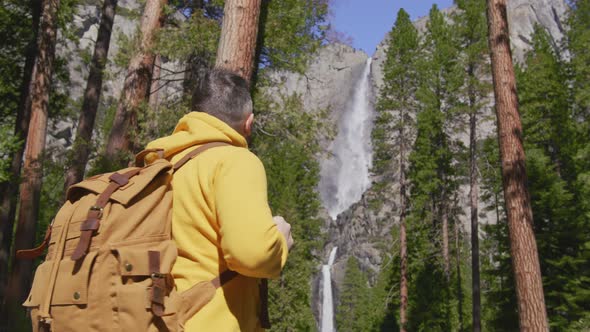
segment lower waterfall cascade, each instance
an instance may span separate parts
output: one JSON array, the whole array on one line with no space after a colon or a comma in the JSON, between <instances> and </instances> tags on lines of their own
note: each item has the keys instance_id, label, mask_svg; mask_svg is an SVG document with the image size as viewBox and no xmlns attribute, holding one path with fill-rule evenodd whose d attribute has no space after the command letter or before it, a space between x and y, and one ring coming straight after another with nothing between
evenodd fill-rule
<instances>
[{"instance_id":1,"label":"lower waterfall cascade","mask_svg":"<svg viewBox=\"0 0 590 332\"><path fill-rule=\"evenodd\" d=\"M322 304L321 327L321 332L334 332L334 310L332 289L331 274L331 269L336 257L337 247L333 247L331 251L329 256L328 263L322 266L322 277L323 283L322 292Z\"/></svg>"}]
</instances>

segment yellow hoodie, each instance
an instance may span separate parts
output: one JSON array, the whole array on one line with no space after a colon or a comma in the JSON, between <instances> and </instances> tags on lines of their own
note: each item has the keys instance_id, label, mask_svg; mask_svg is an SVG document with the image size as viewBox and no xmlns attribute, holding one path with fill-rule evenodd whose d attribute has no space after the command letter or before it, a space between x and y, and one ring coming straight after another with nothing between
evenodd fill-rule
<instances>
[{"instance_id":1,"label":"yellow hoodie","mask_svg":"<svg viewBox=\"0 0 590 332\"><path fill-rule=\"evenodd\" d=\"M166 157L174 163L198 146L210 142L226 142L232 145L213 148L204 152L177 171L173 178L173 212L172 233L178 247L178 257L172 272L178 291L184 291L199 282L213 279L227 268L241 274L218 290L213 300L188 321L185 326L186 332L207 331L262 331L258 318L259 310L258 278L277 278L287 259L288 250L285 239L274 224L267 199L267 187L265 170L259 159L248 150L246 139L225 123L205 113L193 112L183 116L172 135L155 140L148 144L147 148L164 148Z\"/></svg>"}]
</instances>

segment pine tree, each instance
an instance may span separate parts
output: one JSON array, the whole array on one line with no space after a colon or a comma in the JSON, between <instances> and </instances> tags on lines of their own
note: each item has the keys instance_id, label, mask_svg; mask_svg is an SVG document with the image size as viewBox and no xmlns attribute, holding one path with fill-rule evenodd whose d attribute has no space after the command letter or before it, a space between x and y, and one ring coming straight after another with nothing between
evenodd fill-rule
<instances>
[{"instance_id":1,"label":"pine tree","mask_svg":"<svg viewBox=\"0 0 590 332\"><path fill-rule=\"evenodd\" d=\"M486 61L487 47L487 32L485 10L485 0L457 0L455 2L461 11L454 18L455 23L459 30L460 41L463 51L462 62L465 72L465 76L462 94L466 102L466 110L469 120L469 178L470 186L469 199L470 203L472 278L472 311L473 331L481 331L480 271L479 260L478 186L477 152L477 124L482 114L490 87L485 81L479 79L483 76L489 74L489 66Z\"/></svg>"},{"instance_id":2,"label":"pine tree","mask_svg":"<svg viewBox=\"0 0 590 332\"><path fill-rule=\"evenodd\" d=\"M371 328L366 324L368 323L367 316L370 313L367 311L369 304L369 290L367 277L363 271L359 268L359 264L357 260L354 256L350 256L347 262L344 280L339 297L339 302L336 316L337 330L343 332L348 331L352 332L357 331L367 331Z\"/></svg>"},{"instance_id":3,"label":"pine tree","mask_svg":"<svg viewBox=\"0 0 590 332\"><path fill-rule=\"evenodd\" d=\"M532 36L533 48L526 58L525 69L518 72L519 96L523 118L523 128L527 153L527 168L536 233L548 313L551 330L562 331L570 330L569 324L583 317L586 310L589 297L579 290L584 283L583 278L586 262L581 255L584 251L584 245L587 240L588 232L583 220L578 214L581 208L576 201L572 184L577 177L573 163L575 148L572 138L575 131L575 120L570 101L570 91L564 62L560 58L548 33L541 27L537 26Z\"/></svg>"},{"instance_id":4,"label":"pine tree","mask_svg":"<svg viewBox=\"0 0 590 332\"><path fill-rule=\"evenodd\" d=\"M572 8L567 23L569 27L567 38L568 47L571 57L570 65L573 102L573 113L576 120L574 135L576 139L572 140L574 155L573 160L576 176L571 185L580 227L585 232L579 235L586 240L581 247L585 248L576 258L583 273L579 277L580 284L574 288L580 290L576 292L576 302L589 304L589 293L581 289L590 289L590 278L587 273L590 269L590 238L588 234L590 227L590 201L586 198L590 197L590 143L590 93L590 55L588 51L590 47L590 1L586 0L571 1ZM585 318L580 320L579 326L590 328L589 309L588 305L584 306Z\"/></svg>"},{"instance_id":5,"label":"pine tree","mask_svg":"<svg viewBox=\"0 0 590 332\"><path fill-rule=\"evenodd\" d=\"M482 201L487 204L484 210L496 218L482 227L485 235L483 239L481 252L482 262L482 279L483 283L482 292L483 297L482 324L484 330L501 331L518 331L518 319L516 293L510 258L510 245L503 196L501 165L499 157L499 150L497 137L493 136L483 139L479 163L479 167L481 174Z\"/></svg>"},{"instance_id":6,"label":"pine tree","mask_svg":"<svg viewBox=\"0 0 590 332\"><path fill-rule=\"evenodd\" d=\"M404 332L407 319L408 290L407 285L407 261L406 218L408 205L407 198L407 155L410 147L411 129L415 112L417 107L415 99L418 82L418 73L417 62L420 43L417 30L413 25L408 14L400 8L395 24L389 35L390 44L387 50L387 57L383 66L384 76L384 85L381 90L377 106L378 115L372 135L375 151L374 173L382 173L387 168L392 168L393 155L396 151L399 155L397 162L399 169L398 173L399 178L397 182L400 192L399 212L400 269L400 330ZM386 178L383 182L390 181ZM394 147L398 147L397 151Z\"/></svg>"},{"instance_id":7,"label":"pine tree","mask_svg":"<svg viewBox=\"0 0 590 332\"><path fill-rule=\"evenodd\" d=\"M111 166L115 168L125 166L129 152L133 152L137 143L134 136L138 127L138 114L141 110L143 104L147 104L155 55L153 49L155 35L161 26L163 18L163 10L168 0L148 0L145 5L140 25L140 40L129 63L125 80L106 146L105 155Z\"/></svg>"},{"instance_id":8,"label":"pine tree","mask_svg":"<svg viewBox=\"0 0 590 332\"><path fill-rule=\"evenodd\" d=\"M456 97L458 90L462 83L461 69L458 62L458 49L452 29L436 6L431 9L425 40L426 57L421 66L421 86L417 94L421 109L417 116L417 135L413 150L410 155L411 205L411 213L409 217L408 243L412 243L415 248L409 248L410 270L412 275L410 293L417 299L410 303L410 329L424 329L447 330L458 324L456 313L452 302L456 300L450 292L451 281L449 239L449 228L452 197L457 189L457 175L453 171L456 161L452 154L461 147L450 139L450 120L455 116L460 104Z\"/></svg>"},{"instance_id":9,"label":"pine tree","mask_svg":"<svg viewBox=\"0 0 590 332\"><path fill-rule=\"evenodd\" d=\"M58 9L60 4L59 0L44 0L40 24L39 37L37 45L38 55L34 66L29 95L31 111L31 118L27 138L27 145L25 151L25 162L23 168L23 181L20 186L20 203L13 251L22 249L26 249L34 247L36 232L43 172L43 165L42 161L47 131L48 111L48 104L57 38L57 21ZM32 262L15 260L10 274L5 301L10 305L19 302L26 297L32 277Z\"/></svg>"},{"instance_id":10,"label":"pine tree","mask_svg":"<svg viewBox=\"0 0 590 332\"><path fill-rule=\"evenodd\" d=\"M315 189L319 180L319 166L315 156L319 149L319 135L325 128L316 116L302 112L302 103L299 95L283 96L279 103L258 91L255 97L255 103L264 113L259 115L262 121L259 125L264 129L255 133L252 143L256 153L262 160L267 173L269 204L274 214L283 216L291 223L293 234L297 236L297 244L289 254L289 258L280 278L269 282L269 309L272 331L307 331L315 329L315 322L311 308L312 297L310 279L316 268L318 259L315 255L320 246L320 221L318 214L320 205L319 196Z\"/></svg>"},{"instance_id":11,"label":"pine tree","mask_svg":"<svg viewBox=\"0 0 590 332\"><path fill-rule=\"evenodd\" d=\"M525 166L525 155L523 145L522 128L518 111L518 101L516 93L516 85L509 41L509 34L505 0L487 0L487 11L492 70L496 108L499 144L502 163L502 174L507 216L510 234L511 253L515 278L516 290L518 302L519 322L521 330L548 330L548 324L536 241L533 229L533 223L529 192L527 188L527 176Z\"/></svg>"},{"instance_id":12,"label":"pine tree","mask_svg":"<svg viewBox=\"0 0 590 332\"><path fill-rule=\"evenodd\" d=\"M1 16L7 18L2 20L1 36L2 40L8 41L0 54L0 63L5 74L1 76L0 91L0 110L2 117L0 127L2 135L0 144L2 156L2 167L0 185L0 294L3 294L7 277L13 237L13 228L16 215L18 190L23 156L30 118L30 98L28 98L35 60L37 53L37 35L41 11L41 0L33 0L25 3L18 1L2 8ZM25 25L23 21L30 23Z\"/></svg>"},{"instance_id":13,"label":"pine tree","mask_svg":"<svg viewBox=\"0 0 590 332\"><path fill-rule=\"evenodd\" d=\"M103 74L106 65L111 36L117 5L117 0L105 0L101 12L101 19L95 44L94 53L90 65L86 88L84 94L82 107L79 118L76 135L72 150L73 157L66 173L66 178L64 186L64 192L72 185L82 180L90 152L92 133L94 129L94 123L98 109L102 86Z\"/></svg>"}]
</instances>

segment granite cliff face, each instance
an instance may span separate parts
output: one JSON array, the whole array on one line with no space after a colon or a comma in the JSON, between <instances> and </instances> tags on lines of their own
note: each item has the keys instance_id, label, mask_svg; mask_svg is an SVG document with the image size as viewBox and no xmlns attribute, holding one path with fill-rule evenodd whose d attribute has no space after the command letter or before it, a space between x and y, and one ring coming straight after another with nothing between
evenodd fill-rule
<instances>
[{"instance_id":1,"label":"granite cliff face","mask_svg":"<svg viewBox=\"0 0 590 332\"><path fill-rule=\"evenodd\" d=\"M67 90L67 94L74 102L74 107L80 107L86 84L90 65L84 59L92 56L101 16L102 1L94 0L88 0L77 6L71 26L78 39L77 44L59 35L60 44L57 48L58 56L67 59L67 69L69 73L69 85L61 88ZM112 32L102 90L97 121L98 124L104 115L104 110L117 103L127 70L116 65L115 60L122 47L124 40L134 35L138 28L139 20L130 12L138 13L141 7L139 0L119 0ZM157 90L159 100L166 100L182 93L182 84L181 80L184 76L184 65L162 59L161 66L161 75L166 77L169 82ZM49 124L48 147L53 148L58 152L72 144L77 118L70 121L62 120ZM186 19L177 13L172 19L181 20ZM80 112L78 109L74 109L74 113Z\"/></svg>"}]
</instances>

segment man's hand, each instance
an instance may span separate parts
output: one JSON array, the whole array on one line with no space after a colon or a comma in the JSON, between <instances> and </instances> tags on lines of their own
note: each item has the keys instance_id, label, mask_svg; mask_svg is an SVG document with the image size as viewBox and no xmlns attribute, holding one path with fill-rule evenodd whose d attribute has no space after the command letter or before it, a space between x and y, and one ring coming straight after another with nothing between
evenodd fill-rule
<instances>
[{"instance_id":1,"label":"man's hand","mask_svg":"<svg viewBox=\"0 0 590 332\"><path fill-rule=\"evenodd\" d=\"M287 242L288 249L290 250L294 243L291 232L291 225L287 222L285 220L282 216L275 216L274 215L273 220L277 226L278 230L282 233L285 238Z\"/></svg>"}]
</instances>

